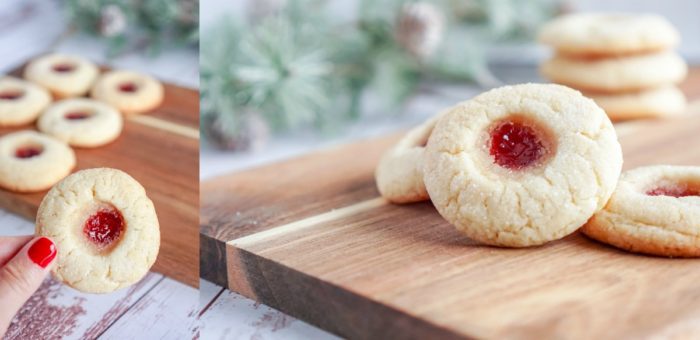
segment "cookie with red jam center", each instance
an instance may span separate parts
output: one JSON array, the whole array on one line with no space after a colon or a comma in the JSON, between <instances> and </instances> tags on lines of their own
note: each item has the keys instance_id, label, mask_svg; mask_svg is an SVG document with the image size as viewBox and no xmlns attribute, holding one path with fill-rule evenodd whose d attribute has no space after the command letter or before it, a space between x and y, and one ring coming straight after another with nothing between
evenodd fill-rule
<instances>
[{"instance_id":1,"label":"cookie with red jam center","mask_svg":"<svg viewBox=\"0 0 700 340\"><path fill-rule=\"evenodd\" d=\"M579 92L563 86L551 84L525 84L503 87L489 91L454 107L441 118L430 135L423 160L423 177L428 194L440 214L458 229L474 240L490 245L514 247L522 247L538 245L561 238L574 232L605 204L613 191L622 167L622 153L613 126L603 110Z\"/></svg>"},{"instance_id":2,"label":"cookie with red jam center","mask_svg":"<svg viewBox=\"0 0 700 340\"><path fill-rule=\"evenodd\" d=\"M123 117L115 108L109 105L95 100L84 98L72 98L57 102L47 108L38 119L37 126L39 130L66 142L73 146L87 148L92 148L102 146L113 141L120 135L123 128Z\"/></svg>"},{"instance_id":3,"label":"cookie with red jam center","mask_svg":"<svg viewBox=\"0 0 700 340\"><path fill-rule=\"evenodd\" d=\"M153 203L146 194L145 190L135 179L120 170L105 168L96 168L77 172L67 177L52 188L44 198L37 213L36 234L53 238L59 251L53 273L57 279L74 288L85 292L96 293L106 293L132 285L145 276L155 261L159 250L160 240L159 224Z\"/></svg>"},{"instance_id":4,"label":"cookie with red jam center","mask_svg":"<svg viewBox=\"0 0 700 340\"><path fill-rule=\"evenodd\" d=\"M99 74L99 69L95 64L84 58L76 55L72 55L56 53L38 57L29 62L24 71L24 78L43 87L48 90L57 98L65 98L83 96L88 92Z\"/></svg>"},{"instance_id":5,"label":"cookie with red jam center","mask_svg":"<svg viewBox=\"0 0 700 340\"><path fill-rule=\"evenodd\" d=\"M0 77L0 127L11 126L19 126L29 124L35 121L42 111L48 106L51 101L51 96L49 92L38 86L29 82L13 77Z\"/></svg>"},{"instance_id":6,"label":"cookie with red jam center","mask_svg":"<svg viewBox=\"0 0 700 340\"><path fill-rule=\"evenodd\" d=\"M138 114L151 111L162 103L164 95L164 89L161 83L153 77L136 72L120 70L116 70L107 72L100 76L91 90L91 96L95 99L106 103L114 107L125 114Z\"/></svg>"},{"instance_id":7,"label":"cookie with red jam center","mask_svg":"<svg viewBox=\"0 0 700 340\"><path fill-rule=\"evenodd\" d=\"M582 229L587 236L599 241L627 251L659 256L682 257L700 257L700 166L674 166L664 165L640 167L623 173L615 191L604 209L596 213Z\"/></svg>"},{"instance_id":8,"label":"cookie with red jam center","mask_svg":"<svg viewBox=\"0 0 700 340\"><path fill-rule=\"evenodd\" d=\"M14 192L36 192L46 190L69 174L77 162L72 149L65 143L50 136L33 131L26 130L12 133L0 137L0 187Z\"/></svg>"}]
</instances>

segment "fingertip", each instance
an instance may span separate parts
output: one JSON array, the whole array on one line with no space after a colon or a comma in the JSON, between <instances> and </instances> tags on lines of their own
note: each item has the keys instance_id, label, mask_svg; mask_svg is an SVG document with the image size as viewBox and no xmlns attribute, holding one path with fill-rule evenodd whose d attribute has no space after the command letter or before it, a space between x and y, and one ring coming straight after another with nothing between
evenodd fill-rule
<instances>
[{"instance_id":1,"label":"fingertip","mask_svg":"<svg viewBox=\"0 0 700 340\"><path fill-rule=\"evenodd\" d=\"M27 255L31 261L42 269L46 269L48 267L53 263L58 252L58 250L53 240L47 237L43 236L39 236L34 239L31 244L27 251Z\"/></svg>"}]
</instances>

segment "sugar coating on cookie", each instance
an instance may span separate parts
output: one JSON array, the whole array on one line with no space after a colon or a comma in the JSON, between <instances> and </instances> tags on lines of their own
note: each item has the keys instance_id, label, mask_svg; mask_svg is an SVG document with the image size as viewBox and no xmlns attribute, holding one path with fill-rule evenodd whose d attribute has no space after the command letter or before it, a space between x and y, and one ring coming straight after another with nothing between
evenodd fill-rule
<instances>
[{"instance_id":1,"label":"sugar coating on cookie","mask_svg":"<svg viewBox=\"0 0 700 340\"><path fill-rule=\"evenodd\" d=\"M423 201L429 199L423 180L422 163L425 146L430 135L441 114L440 114L412 129L382 156L375 171L375 180L379 193L387 200L394 203L407 203Z\"/></svg>"},{"instance_id":2,"label":"sugar coating on cookie","mask_svg":"<svg viewBox=\"0 0 700 340\"><path fill-rule=\"evenodd\" d=\"M17 192L36 192L46 190L69 174L75 165L76 159L73 150L65 143L50 136L33 131L18 131L0 137L0 187Z\"/></svg>"},{"instance_id":3,"label":"sugar coating on cookie","mask_svg":"<svg viewBox=\"0 0 700 340\"><path fill-rule=\"evenodd\" d=\"M75 55L59 54L49 54L33 60L27 65L24 71L24 78L45 88L59 98L75 97L84 95L88 92L100 72L96 65L84 58Z\"/></svg>"},{"instance_id":4,"label":"sugar coating on cookie","mask_svg":"<svg viewBox=\"0 0 700 340\"><path fill-rule=\"evenodd\" d=\"M576 55L614 55L651 52L671 49L679 43L680 36L677 30L664 18L658 15L650 14L610 13L580 13L561 16L546 24L539 32L538 40L564 53Z\"/></svg>"},{"instance_id":5,"label":"sugar coating on cookie","mask_svg":"<svg viewBox=\"0 0 700 340\"><path fill-rule=\"evenodd\" d=\"M645 90L616 94L583 93L588 97L594 100L600 107L604 109L610 118L615 121L632 119L662 117L674 115L682 113L686 107L687 101L683 92L674 86L664 86Z\"/></svg>"},{"instance_id":6,"label":"sugar coating on cookie","mask_svg":"<svg viewBox=\"0 0 700 340\"><path fill-rule=\"evenodd\" d=\"M159 250L160 240L159 225L153 203L148 197L143 187L134 179L123 171L106 168L97 168L79 171L66 178L52 188L44 198L38 210L36 222L36 234L49 237L56 243L58 250L56 264L52 271L57 279L74 288L85 292L96 293L107 293L133 284L145 276L155 261Z\"/></svg>"},{"instance_id":7,"label":"sugar coating on cookie","mask_svg":"<svg viewBox=\"0 0 700 340\"><path fill-rule=\"evenodd\" d=\"M104 103L95 100L83 98L74 98L60 101L50 106L40 117L37 123L39 130L66 142L71 145L79 147L98 147L113 141L120 135L123 125L122 115L114 108Z\"/></svg>"},{"instance_id":8,"label":"sugar coating on cookie","mask_svg":"<svg viewBox=\"0 0 700 340\"><path fill-rule=\"evenodd\" d=\"M595 214L582 229L587 236L619 248L634 252L663 256L686 257L700 257L700 166L673 166L665 165L640 167L623 173L615 191L604 209Z\"/></svg>"},{"instance_id":9,"label":"sugar coating on cookie","mask_svg":"<svg viewBox=\"0 0 700 340\"><path fill-rule=\"evenodd\" d=\"M557 83L585 90L608 92L634 91L678 83L686 77L688 69L686 64L680 56L673 52L667 51L649 54L589 60L585 59L574 59L561 56L556 56L542 64L540 70L545 77Z\"/></svg>"},{"instance_id":10,"label":"sugar coating on cookie","mask_svg":"<svg viewBox=\"0 0 700 340\"><path fill-rule=\"evenodd\" d=\"M91 91L91 96L96 99L104 102L113 106L123 113L128 114L144 113L152 110L161 104L164 94L164 90L162 84L154 78L147 75L129 71L111 71L102 75L97 81Z\"/></svg>"},{"instance_id":11,"label":"sugar coating on cookie","mask_svg":"<svg viewBox=\"0 0 700 340\"><path fill-rule=\"evenodd\" d=\"M12 77L0 77L0 127L5 126L17 126L32 123L49 104L51 101L51 96L45 89L26 81Z\"/></svg>"},{"instance_id":12,"label":"sugar coating on cookie","mask_svg":"<svg viewBox=\"0 0 700 340\"><path fill-rule=\"evenodd\" d=\"M602 109L573 89L553 84L524 84L503 87L486 92L454 108L440 119L429 138L424 159L424 181L431 200L442 216L470 238L491 245L521 247L538 245L564 237L582 226L594 212L600 209L611 195L621 171L622 153L612 124Z\"/></svg>"}]
</instances>

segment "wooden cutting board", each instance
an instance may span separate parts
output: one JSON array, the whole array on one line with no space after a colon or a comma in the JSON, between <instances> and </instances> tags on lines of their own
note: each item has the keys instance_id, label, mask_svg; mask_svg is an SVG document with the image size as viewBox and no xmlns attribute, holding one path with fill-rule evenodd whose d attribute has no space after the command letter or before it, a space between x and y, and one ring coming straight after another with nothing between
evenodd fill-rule
<instances>
[{"instance_id":1,"label":"wooden cutting board","mask_svg":"<svg viewBox=\"0 0 700 340\"><path fill-rule=\"evenodd\" d=\"M202 277L344 337L355 338L413 338L417 339L482 338L638 338L644 335L700 334L700 259L673 259L634 255L593 241L577 233L548 245L527 249L507 249L483 246L467 239L441 218L429 202L393 206L380 198L375 188L373 170L382 152L400 137L396 135L348 145L252 170L219 177L201 184L201 264ZM617 126L625 157L625 169L656 163L700 165L700 113L672 119L624 123ZM696 68L683 88L691 98L700 98L700 72Z\"/></svg>"},{"instance_id":2,"label":"wooden cutting board","mask_svg":"<svg viewBox=\"0 0 700 340\"><path fill-rule=\"evenodd\" d=\"M192 286L198 286L198 261L199 245L197 241L198 206L199 120L199 91L165 83L164 103L152 113L126 118L123 132L117 140L103 147L92 149L75 149L77 160L76 170L98 167L108 167L120 169L128 173L144 186L149 197L153 200L159 219L161 231L161 246L159 255L153 269ZM46 192L19 194L0 189L0 207L33 220L39 205ZM24 129L35 129L34 125L20 128L0 128L0 135ZM20 77L22 67L11 73Z\"/></svg>"}]
</instances>

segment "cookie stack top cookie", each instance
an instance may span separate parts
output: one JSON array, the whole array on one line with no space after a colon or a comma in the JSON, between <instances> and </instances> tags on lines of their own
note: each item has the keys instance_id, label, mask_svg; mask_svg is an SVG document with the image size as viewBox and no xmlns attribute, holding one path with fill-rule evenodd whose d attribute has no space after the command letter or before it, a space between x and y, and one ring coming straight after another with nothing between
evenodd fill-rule
<instances>
[{"instance_id":1,"label":"cookie stack top cookie","mask_svg":"<svg viewBox=\"0 0 700 340\"><path fill-rule=\"evenodd\" d=\"M544 26L539 35L539 41L556 49L558 53L579 56L607 56L648 53L672 49L680 43L680 36L677 30L663 17L651 14L594 13L583 13L562 16Z\"/></svg>"},{"instance_id":2,"label":"cookie stack top cookie","mask_svg":"<svg viewBox=\"0 0 700 340\"><path fill-rule=\"evenodd\" d=\"M541 72L548 79L583 91L585 95L595 100L613 120L648 117L658 117L682 112L686 103L685 97L676 86L687 74L687 65L673 49L680 43L680 35L673 25L661 16L649 14L601 13L581 13L562 16L545 25L538 36L539 41L554 48L556 54L542 65Z\"/></svg>"}]
</instances>

